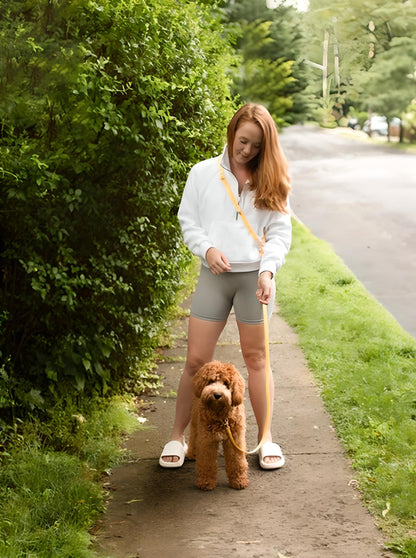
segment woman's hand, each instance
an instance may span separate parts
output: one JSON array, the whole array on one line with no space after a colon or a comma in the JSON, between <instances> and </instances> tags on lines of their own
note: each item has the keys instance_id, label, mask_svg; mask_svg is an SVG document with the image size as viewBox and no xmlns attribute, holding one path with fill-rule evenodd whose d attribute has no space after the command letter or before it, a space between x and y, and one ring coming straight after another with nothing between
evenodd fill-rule
<instances>
[{"instance_id":1,"label":"woman's hand","mask_svg":"<svg viewBox=\"0 0 416 558\"><path fill-rule=\"evenodd\" d=\"M272 292L272 288L273 274L269 271L265 271L260 274L258 281L256 294L257 300L261 303L266 305L269 303Z\"/></svg>"},{"instance_id":2,"label":"woman's hand","mask_svg":"<svg viewBox=\"0 0 416 558\"><path fill-rule=\"evenodd\" d=\"M220 251L214 247L212 247L207 250L205 257L211 271L215 275L217 275L229 271L231 271L231 267L228 260L224 254Z\"/></svg>"}]
</instances>

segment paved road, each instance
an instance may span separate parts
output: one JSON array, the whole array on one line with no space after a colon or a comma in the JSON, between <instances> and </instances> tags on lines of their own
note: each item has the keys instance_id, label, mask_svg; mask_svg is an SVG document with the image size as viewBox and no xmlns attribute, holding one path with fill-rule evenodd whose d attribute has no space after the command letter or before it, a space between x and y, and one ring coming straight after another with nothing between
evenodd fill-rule
<instances>
[{"instance_id":1,"label":"paved road","mask_svg":"<svg viewBox=\"0 0 416 558\"><path fill-rule=\"evenodd\" d=\"M401 152L383 145L373 145L339 132L298 125L285 130L280 137L289 161L293 187L292 208L300 220L318 237L327 241L366 288L397 320L411 335L416 336L416 155Z\"/></svg>"}]
</instances>

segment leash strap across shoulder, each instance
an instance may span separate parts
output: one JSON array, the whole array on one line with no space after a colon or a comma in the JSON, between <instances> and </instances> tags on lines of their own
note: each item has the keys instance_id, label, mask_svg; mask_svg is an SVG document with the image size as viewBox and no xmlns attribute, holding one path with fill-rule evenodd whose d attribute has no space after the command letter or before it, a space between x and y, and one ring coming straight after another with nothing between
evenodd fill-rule
<instances>
[{"instance_id":1,"label":"leash strap across shoulder","mask_svg":"<svg viewBox=\"0 0 416 558\"><path fill-rule=\"evenodd\" d=\"M234 447L241 452L249 455L256 454L264 442L271 416L271 405L270 382L271 369L270 362L268 321L267 306L263 304L263 317L266 360L266 417L263 434L259 443L255 449L251 451L246 451L238 446L233 437L228 422L224 424L229 438ZM261 257L264 252L265 234L261 240L253 229L237 201L225 176L221 161L222 157L218 157L219 174L220 178L237 212L240 216L248 230L250 234L256 241L259 245L259 251Z\"/></svg>"},{"instance_id":2,"label":"leash strap across shoulder","mask_svg":"<svg viewBox=\"0 0 416 558\"><path fill-rule=\"evenodd\" d=\"M248 220L237 201L227 180L225 176L223 167L221 166L221 162L222 156L218 157L219 174L220 178L235 208L237 213L241 218L243 222L248 230L250 234L259 245L259 251L261 257L264 252L265 236L264 234L262 239L260 239L250 224Z\"/></svg>"}]
</instances>

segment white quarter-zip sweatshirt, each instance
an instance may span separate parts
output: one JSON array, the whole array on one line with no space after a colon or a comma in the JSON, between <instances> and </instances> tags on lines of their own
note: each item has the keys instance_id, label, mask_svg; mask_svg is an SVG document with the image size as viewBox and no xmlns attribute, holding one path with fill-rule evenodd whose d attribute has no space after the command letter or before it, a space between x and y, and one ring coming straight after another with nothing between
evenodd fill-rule
<instances>
[{"instance_id":1,"label":"white quarter-zip sweatshirt","mask_svg":"<svg viewBox=\"0 0 416 558\"><path fill-rule=\"evenodd\" d=\"M253 239L236 210L220 178L217 157L199 162L190 171L183 194L178 215L185 243L192 253L201 258L202 264L208 267L205 256L209 248L214 247L223 252L230 262L232 272L239 272L259 270L259 274L269 270L274 276L283 265L291 244L291 215L276 211L257 209L254 205L254 194L246 184L239 196L238 189L238 181L231 171L227 147L225 147L221 161L225 176L242 210L259 238L265 233L266 242L263 256L260 258L258 243Z\"/></svg>"}]
</instances>

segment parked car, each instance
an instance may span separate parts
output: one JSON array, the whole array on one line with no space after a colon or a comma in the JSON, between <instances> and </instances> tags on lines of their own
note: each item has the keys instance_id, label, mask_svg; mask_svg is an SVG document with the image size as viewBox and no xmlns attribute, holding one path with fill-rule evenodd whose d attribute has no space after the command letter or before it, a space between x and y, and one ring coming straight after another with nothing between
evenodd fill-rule
<instances>
[{"instance_id":1,"label":"parked car","mask_svg":"<svg viewBox=\"0 0 416 558\"><path fill-rule=\"evenodd\" d=\"M365 132L369 135L374 134L382 136L388 136L388 127L389 125L386 117L382 116L374 115L364 123L363 130ZM400 124L401 122L399 118L393 117L390 123L390 136L398 136L400 133Z\"/></svg>"},{"instance_id":2,"label":"parked car","mask_svg":"<svg viewBox=\"0 0 416 558\"><path fill-rule=\"evenodd\" d=\"M368 135L375 134L382 136L387 136L388 130L388 124L386 116L379 116L373 115L370 119L366 120L363 127L363 131L367 133Z\"/></svg>"},{"instance_id":3,"label":"parked car","mask_svg":"<svg viewBox=\"0 0 416 558\"><path fill-rule=\"evenodd\" d=\"M350 118L348 121L347 125L348 127L353 129L354 130L360 130L360 127L359 122L357 118Z\"/></svg>"}]
</instances>

